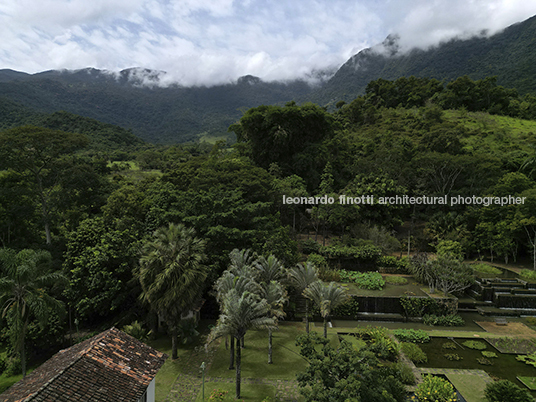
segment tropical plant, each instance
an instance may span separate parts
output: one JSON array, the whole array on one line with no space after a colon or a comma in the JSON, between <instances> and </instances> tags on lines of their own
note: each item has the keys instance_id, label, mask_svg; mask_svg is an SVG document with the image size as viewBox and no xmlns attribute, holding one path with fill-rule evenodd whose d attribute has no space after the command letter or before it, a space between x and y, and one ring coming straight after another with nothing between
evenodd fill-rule
<instances>
[{"instance_id":1,"label":"tropical plant","mask_svg":"<svg viewBox=\"0 0 536 402\"><path fill-rule=\"evenodd\" d=\"M508 380L500 380L488 384L485 389L485 396L488 402L532 402L533 399L528 390L520 388L515 384Z\"/></svg>"},{"instance_id":2,"label":"tropical plant","mask_svg":"<svg viewBox=\"0 0 536 402\"><path fill-rule=\"evenodd\" d=\"M430 375L426 375L421 384L417 386L415 394L420 402L455 402L458 400L454 388L450 382L439 377Z\"/></svg>"},{"instance_id":3,"label":"tropical plant","mask_svg":"<svg viewBox=\"0 0 536 402\"><path fill-rule=\"evenodd\" d=\"M25 340L30 319L34 318L38 320L41 326L45 325L51 311L63 315L63 304L48 293L50 289L55 286L68 284L68 279L59 271L50 271L48 265L52 259L48 251L25 249L19 252L5 248L0 250L0 301L3 307L2 316L10 318L11 324L9 331L10 338L13 349L20 357L22 373L25 377L26 370Z\"/></svg>"},{"instance_id":4,"label":"tropical plant","mask_svg":"<svg viewBox=\"0 0 536 402\"><path fill-rule=\"evenodd\" d=\"M209 343L219 337L223 336L232 335L237 341L238 345L249 329L264 328L273 329L276 327L274 317L267 317L270 309L267 301L254 294L247 292L239 294L234 288L227 293L225 298L222 311L217 324L212 330L207 341ZM236 347L236 399L240 398L241 374L241 347Z\"/></svg>"},{"instance_id":5,"label":"tropical plant","mask_svg":"<svg viewBox=\"0 0 536 402\"><path fill-rule=\"evenodd\" d=\"M264 293L263 298L267 301L269 308L268 316L274 318L276 325L278 320L285 316L285 312L283 310L283 306L288 300L287 292L279 282L273 280L263 286ZM268 361L269 365L273 363L272 358L272 328L268 327L269 338Z\"/></svg>"},{"instance_id":6,"label":"tropical plant","mask_svg":"<svg viewBox=\"0 0 536 402\"><path fill-rule=\"evenodd\" d=\"M291 284L295 287L299 295L303 295L303 292L312 284L318 281L318 275L316 267L312 263L308 262L304 265L302 264L298 264L293 268L288 271L289 280ZM305 298L305 311L306 329L306 333L309 333L309 322L308 318L309 308L308 298Z\"/></svg>"},{"instance_id":7,"label":"tropical plant","mask_svg":"<svg viewBox=\"0 0 536 402\"><path fill-rule=\"evenodd\" d=\"M143 324L136 320L137 321L133 321L131 324L123 326L122 331L124 332L143 342L147 341L148 340L150 331L143 327Z\"/></svg>"},{"instance_id":8,"label":"tropical plant","mask_svg":"<svg viewBox=\"0 0 536 402\"><path fill-rule=\"evenodd\" d=\"M309 299L314 301L319 308L322 317L324 322L324 337L327 338L327 325L328 319L333 309L349 300L350 297L347 293L346 289L334 282L328 284L318 281L308 286L303 292L303 295Z\"/></svg>"},{"instance_id":9,"label":"tropical plant","mask_svg":"<svg viewBox=\"0 0 536 402\"><path fill-rule=\"evenodd\" d=\"M253 266L258 270L257 275L259 283L264 283L268 284L272 281L278 281L282 280L285 276L285 268L283 264L273 255L269 255L266 259L263 255L259 257L254 261Z\"/></svg>"},{"instance_id":10,"label":"tropical plant","mask_svg":"<svg viewBox=\"0 0 536 402\"><path fill-rule=\"evenodd\" d=\"M168 227L163 227L156 230L153 235L153 239L143 246L140 262L136 275L142 286L141 300L149 304L154 311L167 323L172 339L172 360L177 358L177 347L179 326L182 315L190 310L200 298L208 272L208 267L204 264L205 256L205 241L195 237L194 229L185 227L184 225L171 223Z\"/></svg>"}]
</instances>

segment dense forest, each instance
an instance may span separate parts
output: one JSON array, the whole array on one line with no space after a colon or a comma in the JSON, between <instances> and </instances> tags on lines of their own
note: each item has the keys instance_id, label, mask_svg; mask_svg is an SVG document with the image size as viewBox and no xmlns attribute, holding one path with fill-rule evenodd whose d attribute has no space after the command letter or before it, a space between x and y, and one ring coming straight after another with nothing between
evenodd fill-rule
<instances>
[{"instance_id":1,"label":"dense forest","mask_svg":"<svg viewBox=\"0 0 536 402\"><path fill-rule=\"evenodd\" d=\"M1 122L5 130L0 133L0 265L2 295L9 301L16 282L34 291L34 299L16 302L2 317L1 341L16 350L28 351L29 357L59 349L63 335L76 326L92 329L112 324L122 326L138 320L150 323L155 320L144 273L160 238L174 230L192 241L192 250L199 249L199 259L188 262L194 268L203 259L205 280L192 289L206 298L205 315L218 313L209 291L228 266L234 249L248 249L260 256L272 255L288 268L308 258L320 267L326 279L342 266L360 270L404 266L406 253L451 248L467 259L499 259L504 262L534 259L536 252L536 97L499 86L493 77L475 81L465 76L446 84L434 79L409 77L391 81L380 79L369 83L364 94L347 103L340 101L332 112L312 103L254 107L228 129L236 134L236 144L220 141L212 145L194 143L160 147L142 142L125 129L64 112L38 115L14 104L2 104L11 120ZM337 201L341 195L355 199L365 196L383 197L509 197L524 198L525 202L436 204L298 203L283 203L284 198L332 197ZM26 347L17 336L25 326ZM28 302L28 310L14 308Z\"/></svg>"}]
</instances>

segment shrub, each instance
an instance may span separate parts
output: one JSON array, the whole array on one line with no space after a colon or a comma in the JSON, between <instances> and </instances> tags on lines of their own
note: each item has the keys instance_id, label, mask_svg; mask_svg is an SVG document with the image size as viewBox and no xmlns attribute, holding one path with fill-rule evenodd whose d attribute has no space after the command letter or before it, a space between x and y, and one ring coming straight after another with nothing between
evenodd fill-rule
<instances>
[{"instance_id":1,"label":"shrub","mask_svg":"<svg viewBox=\"0 0 536 402\"><path fill-rule=\"evenodd\" d=\"M397 370L399 379L403 384L408 385L414 385L416 384L416 380L415 376L411 367L407 365L400 362L399 362L395 364L395 369Z\"/></svg>"},{"instance_id":2,"label":"shrub","mask_svg":"<svg viewBox=\"0 0 536 402\"><path fill-rule=\"evenodd\" d=\"M325 258L319 254L313 253L312 253L307 257L307 262L311 263L320 270L328 268L328 264ZM317 244L319 243L314 242Z\"/></svg>"},{"instance_id":3,"label":"shrub","mask_svg":"<svg viewBox=\"0 0 536 402\"><path fill-rule=\"evenodd\" d=\"M484 263L478 263L476 264L472 264L471 266L474 270L476 272L491 274L498 275L502 274L502 270L499 269Z\"/></svg>"},{"instance_id":4,"label":"shrub","mask_svg":"<svg viewBox=\"0 0 536 402\"><path fill-rule=\"evenodd\" d=\"M533 398L528 391L519 387L515 384L508 380L502 380L487 384L485 390L485 395L486 399L490 402L533 402Z\"/></svg>"},{"instance_id":5,"label":"shrub","mask_svg":"<svg viewBox=\"0 0 536 402\"><path fill-rule=\"evenodd\" d=\"M424 330L406 329L396 329L393 333L397 339L401 342L424 343L430 342L430 337Z\"/></svg>"},{"instance_id":6,"label":"shrub","mask_svg":"<svg viewBox=\"0 0 536 402\"><path fill-rule=\"evenodd\" d=\"M451 314L444 316L439 316L432 314L428 314L423 316L423 323L427 325L434 326L462 326L466 324L460 315L455 314Z\"/></svg>"},{"instance_id":7,"label":"shrub","mask_svg":"<svg viewBox=\"0 0 536 402\"><path fill-rule=\"evenodd\" d=\"M413 343L406 342L402 342L401 345L402 352L414 363L427 363L427 356L425 352L417 345Z\"/></svg>"},{"instance_id":8,"label":"shrub","mask_svg":"<svg viewBox=\"0 0 536 402\"><path fill-rule=\"evenodd\" d=\"M398 258L394 256L380 256L377 261L377 266L379 267L394 268L396 273L409 274L409 259L406 257Z\"/></svg>"},{"instance_id":9,"label":"shrub","mask_svg":"<svg viewBox=\"0 0 536 402\"><path fill-rule=\"evenodd\" d=\"M321 248L321 244L312 239L308 239L301 242L301 249L304 254L319 253L319 252Z\"/></svg>"},{"instance_id":10,"label":"shrub","mask_svg":"<svg viewBox=\"0 0 536 402\"><path fill-rule=\"evenodd\" d=\"M481 341L470 340L462 343L462 345L470 349L479 350L483 350L487 348L487 347L486 343Z\"/></svg>"},{"instance_id":11,"label":"shrub","mask_svg":"<svg viewBox=\"0 0 536 402\"><path fill-rule=\"evenodd\" d=\"M455 313L453 305L449 305L444 302L438 301L428 297L418 297L404 296L400 298L401 305L404 309L407 316L412 317L420 317L426 314L432 314L441 316Z\"/></svg>"},{"instance_id":12,"label":"shrub","mask_svg":"<svg viewBox=\"0 0 536 402\"><path fill-rule=\"evenodd\" d=\"M404 285L408 283L408 281L406 278L398 276L385 276L384 279L386 283L396 285Z\"/></svg>"},{"instance_id":13,"label":"shrub","mask_svg":"<svg viewBox=\"0 0 536 402\"><path fill-rule=\"evenodd\" d=\"M536 271L533 270L523 269L520 272L520 276L526 279L535 280L536 280Z\"/></svg>"},{"instance_id":14,"label":"shrub","mask_svg":"<svg viewBox=\"0 0 536 402\"><path fill-rule=\"evenodd\" d=\"M457 398L456 393L452 385L447 381L439 377L430 375L426 375L424 378L422 383L416 388L415 394L420 402L456 402Z\"/></svg>"},{"instance_id":15,"label":"shrub","mask_svg":"<svg viewBox=\"0 0 536 402\"><path fill-rule=\"evenodd\" d=\"M332 316L339 317L356 317L358 313L359 309L359 303L357 297L353 296L341 305L337 306L332 312Z\"/></svg>"},{"instance_id":16,"label":"shrub","mask_svg":"<svg viewBox=\"0 0 536 402\"><path fill-rule=\"evenodd\" d=\"M16 356L18 357L12 357L7 359L5 364L6 366L4 371L4 375L8 377L12 376L19 375L22 373L22 366L20 357Z\"/></svg>"},{"instance_id":17,"label":"shrub","mask_svg":"<svg viewBox=\"0 0 536 402\"><path fill-rule=\"evenodd\" d=\"M399 345L390 338L389 337L385 337L380 339L375 340L369 345L369 350L373 352L379 359L391 361L396 361L399 355Z\"/></svg>"},{"instance_id":18,"label":"shrub","mask_svg":"<svg viewBox=\"0 0 536 402\"><path fill-rule=\"evenodd\" d=\"M385 282L382 277L378 272L358 272L352 271L340 270L339 272L341 281L347 283L356 283L359 288L367 289L372 290L381 290L385 284Z\"/></svg>"}]
</instances>

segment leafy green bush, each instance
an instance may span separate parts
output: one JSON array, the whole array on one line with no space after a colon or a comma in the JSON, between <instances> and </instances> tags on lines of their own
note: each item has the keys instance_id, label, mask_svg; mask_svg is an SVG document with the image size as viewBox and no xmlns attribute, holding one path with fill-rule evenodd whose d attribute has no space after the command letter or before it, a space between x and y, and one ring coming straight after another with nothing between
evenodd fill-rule
<instances>
[{"instance_id":1,"label":"leafy green bush","mask_svg":"<svg viewBox=\"0 0 536 402\"><path fill-rule=\"evenodd\" d=\"M498 356L495 352L489 351L481 351L482 355L487 358L498 358Z\"/></svg>"},{"instance_id":2,"label":"leafy green bush","mask_svg":"<svg viewBox=\"0 0 536 402\"><path fill-rule=\"evenodd\" d=\"M401 342L401 348L402 352L414 363L424 363L428 362L426 353L417 345L413 343L407 342Z\"/></svg>"},{"instance_id":3,"label":"leafy green bush","mask_svg":"<svg viewBox=\"0 0 536 402\"><path fill-rule=\"evenodd\" d=\"M414 385L416 384L416 380L415 376L411 367L401 362L397 362L394 366L398 373L398 377L401 382L406 385Z\"/></svg>"},{"instance_id":4,"label":"leafy green bush","mask_svg":"<svg viewBox=\"0 0 536 402\"><path fill-rule=\"evenodd\" d=\"M321 248L321 244L312 239L308 239L306 240L305 240L300 243L301 249L304 254L319 253Z\"/></svg>"},{"instance_id":5,"label":"leafy green bush","mask_svg":"<svg viewBox=\"0 0 536 402\"><path fill-rule=\"evenodd\" d=\"M490 402L532 402L533 400L528 391L507 380L501 380L491 383L486 386L485 393L486 399Z\"/></svg>"},{"instance_id":6,"label":"leafy green bush","mask_svg":"<svg viewBox=\"0 0 536 402\"><path fill-rule=\"evenodd\" d=\"M408 283L408 281L406 278L398 276L391 276L389 275L384 277L385 282L389 284L398 285L404 285Z\"/></svg>"},{"instance_id":7,"label":"leafy green bush","mask_svg":"<svg viewBox=\"0 0 536 402\"><path fill-rule=\"evenodd\" d=\"M382 256L382 249L371 244L365 244L360 246L348 246L336 245L321 247L318 252L329 259L350 258L363 262L374 263Z\"/></svg>"},{"instance_id":8,"label":"leafy green bush","mask_svg":"<svg viewBox=\"0 0 536 402\"><path fill-rule=\"evenodd\" d=\"M399 355L399 345L389 337L385 337L374 341L369 345L369 350L373 352L379 359L390 361L396 361Z\"/></svg>"},{"instance_id":9,"label":"leafy green bush","mask_svg":"<svg viewBox=\"0 0 536 402\"><path fill-rule=\"evenodd\" d=\"M380 256L376 263L378 267L395 268L396 272L399 273L405 274L409 273L409 259L406 257L398 258L394 256Z\"/></svg>"},{"instance_id":10,"label":"leafy green bush","mask_svg":"<svg viewBox=\"0 0 536 402\"><path fill-rule=\"evenodd\" d=\"M432 314L440 316L451 314L455 314L454 307L455 306L427 297L404 296L399 299L404 310L407 316L412 317L420 317L426 314Z\"/></svg>"},{"instance_id":11,"label":"leafy green bush","mask_svg":"<svg viewBox=\"0 0 536 402\"><path fill-rule=\"evenodd\" d=\"M462 326L466 324L460 315L455 314L451 314L443 316L439 316L432 314L428 314L423 316L423 323L427 325L434 326Z\"/></svg>"},{"instance_id":12,"label":"leafy green bush","mask_svg":"<svg viewBox=\"0 0 536 402\"><path fill-rule=\"evenodd\" d=\"M472 264L471 266L474 270L476 272L491 274L498 275L502 274L502 270L499 269L484 263L478 263L476 264Z\"/></svg>"},{"instance_id":13,"label":"leafy green bush","mask_svg":"<svg viewBox=\"0 0 536 402\"><path fill-rule=\"evenodd\" d=\"M500 380L487 384L485 391L485 395L486 399L490 402L532 402L534 401L532 397L527 390L523 389L519 387L515 384L508 380Z\"/></svg>"},{"instance_id":14,"label":"leafy green bush","mask_svg":"<svg viewBox=\"0 0 536 402\"><path fill-rule=\"evenodd\" d=\"M520 272L520 276L526 279L535 280L536 280L536 271L526 269L522 269Z\"/></svg>"},{"instance_id":15,"label":"leafy green bush","mask_svg":"<svg viewBox=\"0 0 536 402\"><path fill-rule=\"evenodd\" d=\"M328 264L326 260L322 255L316 253L312 253L307 257L307 262L309 262L313 264L319 270L328 268ZM319 243L314 242L317 244Z\"/></svg>"},{"instance_id":16,"label":"leafy green bush","mask_svg":"<svg viewBox=\"0 0 536 402\"><path fill-rule=\"evenodd\" d=\"M487 347L486 343L481 341L470 340L462 343L462 345L470 349L479 350L483 350L487 348Z\"/></svg>"},{"instance_id":17,"label":"leafy green bush","mask_svg":"<svg viewBox=\"0 0 536 402\"><path fill-rule=\"evenodd\" d=\"M359 309L359 303L357 297L353 296L343 304L336 307L332 312L332 316L337 317L356 317L358 313Z\"/></svg>"},{"instance_id":18,"label":"leafy green bush","mask_svg":"<svg viewBox=\"0 0 536 402\"><path fill-rule=\"evenodd\" d=\"M422 383L416 388L415 394L420 402L456 402L457 398L456 393L452 385L447 381L439 377L430 375L426 375L424 378Z\"/></svg>"},{"instance_id":19,"label":"leafy green bush","mask_svg":"<svg viewBox=\"0 0 536 402\"><path fill-rule=\"evenodd\" d=\"M22 366L20 357L16 356L18 357L13 357L9 358L6 360L4 374L8 377L22 374Z\"/></svg>"},{"instance_id":20,"label":"leafy green bush","mask_svg":"<svg viewBox=\"0 0 536 402\"><path fill-rule=\"evenodd\" d=\"M430 342L430 337L424 330L406 329L397 329L393 331L396 338L401 342L424 343Z\"/></svg>"},{"instance_id":21,"label":"leafy green bush","mask_svg":"<svg viewBox=\"0 0 536 402\"><path fill-rule=\"evenodd\" d=\"M358 272L352 271L340 270L339 272L341 281L347 283L356 283L358 287L365 289L374 290L381 290L385 284L382 276L377 272Z\"/></svg>"}]
</instances>

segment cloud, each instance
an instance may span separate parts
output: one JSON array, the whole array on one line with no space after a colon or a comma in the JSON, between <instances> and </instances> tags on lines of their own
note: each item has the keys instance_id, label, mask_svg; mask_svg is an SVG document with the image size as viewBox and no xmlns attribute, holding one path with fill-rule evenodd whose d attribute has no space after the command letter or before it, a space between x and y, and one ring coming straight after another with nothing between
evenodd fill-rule
<instances>
[{"instance_id":1,"label":"cloud","mask_svg":"<svg viewBox=\"0 0 536 402\"><path fill-rule=\"evenodd\" d=\"M78 69L88 67L118 71L132 66L167 71L161 82L177 82L183 85L209 85L235 81L238 77L249 74L268 80L285 80L314 76L320 71L334 69L360 50L383 41L389 33L399 33L403 48L430 46L456 36L472 35L484 29L494 32L536 14L536 3L524 0L366 0L355 2L344 0L273 1L255 0L92 0L4 0L0 5L0 66L33 73L49 69Z\"/></svg>"}]
</instances>

